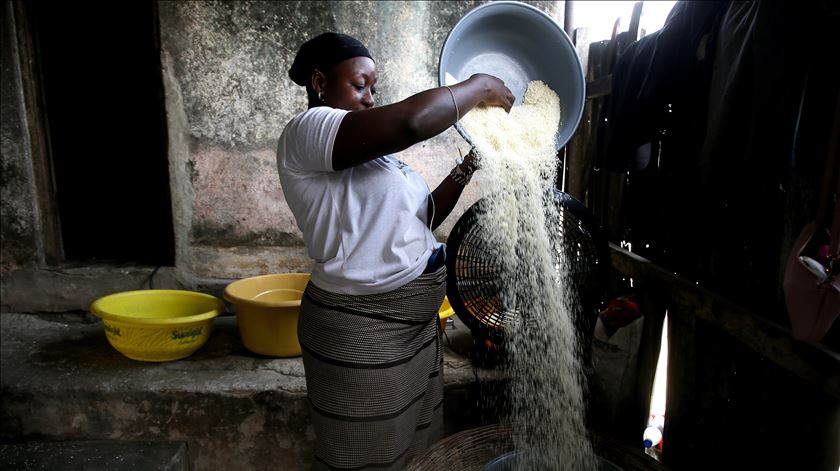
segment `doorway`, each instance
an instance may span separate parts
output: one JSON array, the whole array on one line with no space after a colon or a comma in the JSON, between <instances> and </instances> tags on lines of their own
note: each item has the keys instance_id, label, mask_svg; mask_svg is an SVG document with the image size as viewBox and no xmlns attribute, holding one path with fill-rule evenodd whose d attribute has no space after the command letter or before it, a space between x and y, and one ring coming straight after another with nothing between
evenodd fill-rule
<instances>
[{"instance_id":1,"label":"doorway","mask_svg":"<svg viewBox=\"0 0 840 471\"><path fill-rule=\"evenodd\" d=\"M39 73L37 77L44 119L45 140L54 174L56 201L64 259L68 263L111 263L161 266L174 265L174 239L167 158L167 138L156 1L145 0L128 2L26 2L26 12L30 26Z\"/></svg>"}]
</instances>

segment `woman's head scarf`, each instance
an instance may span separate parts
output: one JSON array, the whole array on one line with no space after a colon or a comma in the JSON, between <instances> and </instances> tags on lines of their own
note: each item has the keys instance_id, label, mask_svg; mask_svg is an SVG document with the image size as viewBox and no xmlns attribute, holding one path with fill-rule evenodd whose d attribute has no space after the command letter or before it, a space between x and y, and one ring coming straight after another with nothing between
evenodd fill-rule
<instances>
[{"instance_id":1,"label":"woman's head scarf","mask_svg":"<svg viewBox=\"0 0 840 471\"><path fill-rule=\"evenodd\" d=\"M356 57L367 57L373 60L367 48L359 41L347 35L340 33L328 32L319 35L304 43L300 48L289 71L289 77L297 84L303 86L308 85L314 68L327 73L336 65L345 60Z\"/></svg>"}]
</instances>

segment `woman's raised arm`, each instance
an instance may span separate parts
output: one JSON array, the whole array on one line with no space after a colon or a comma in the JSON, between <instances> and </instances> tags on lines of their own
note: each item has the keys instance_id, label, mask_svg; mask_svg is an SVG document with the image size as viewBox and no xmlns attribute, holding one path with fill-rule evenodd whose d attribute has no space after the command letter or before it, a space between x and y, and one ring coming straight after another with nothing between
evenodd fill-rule
<instances>
[{"instance_id":1,"label":"woman's raised arm","mask_svg":"<svg viewBox=\"0 0 840 471\"><path fill-rule=\"evenodd\" d=\"M441 133L477 105L500 106L509 112L515 98L500 79L486 74L476 74L466 80L450 87L452 93L445 87L427 90L394 104L348 113L342 121L334 142L332 162L335 170L345 169L391 153L398 152Z\"/></svg>"}]
</instances>

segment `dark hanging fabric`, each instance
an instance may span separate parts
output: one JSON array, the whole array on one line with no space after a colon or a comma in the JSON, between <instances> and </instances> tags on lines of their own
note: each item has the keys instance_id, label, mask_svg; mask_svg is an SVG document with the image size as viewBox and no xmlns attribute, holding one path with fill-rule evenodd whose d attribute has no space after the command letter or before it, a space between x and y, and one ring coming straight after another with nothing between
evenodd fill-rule
<instances>
[{"instance_id":1,"label":"dark hanging fabric","mask_svg":"<svg viewBox=\"0 0 840 471\"><path fill-rule=\"evenodd\" d=\"M707 56L710 50L710 35L717 24L722 10L726 8L726 2L680 2L675 5L662 29L644 37L630 46L617 61L613 74L613 87L610 104L605 159L608 168L617 171L645 169L649 161L647 153L639 150L640 146L653 143L651 150L655 151L663 129L669 127L675 105L679 108L703 87L703 78L707 79L710 65Z\"/></svg>"},{"instance_id":2,"label":"dark hanging fabric","mask_svg":"<svg viewBox=\"0 0 840 471\"><path fill-rule=\"evenodd\" d=\"M686 276L696 276L696 259L691 245L696 243L694 233L689 229L694 222L690 208L698 204L696 175L700 148L704 137L705 119L714 48L715 32L726 6L726 2L679 2L674 7L662 29L645 37L631 45L619 58L613 71L613 84L601 165L613 171L627 173L622 198L622 233L618 236L633 244L633 250Z\"/></svg>"},{"instance_id":3,"label":"dark hanging fabric","mask_svg":"<svg viewBox=\"0 0 840 471\"><path fill-rule=\"evenodd\" d=\"M708 108L703 114L705 133L696 167L696 190L698 197L682 235L691 232L700 284L782 325L789 324L781 292L781 280L790 246L803 224L813 218L829 142L834 103L837 98L840 16L825 11L830 2L787 2L759 1L730 3L720 21L708 90ZM739 451L726 461L729 469L789 469L836 470L838 465L838 401L810 383L800 380L710 324L696 322L694 332L692 404L682 410L684 436L671 438L678 447L668 464L672 469L709 469L720 465L720 459L703 450L720 449L736 443ZM796 438L786 431L800 428ZM791 451L807 448L807 454Z\"/></svg>"},{"instance_id":4,"label":"dark hanging fabric","mask_svg":"<svg viewBox=\"0 0 840 471\"><path fill-rule=\"evenodd\" d=\"M821 71L815 62L838 57L837 42L820 44L817 40L824 25L818 4L795 4L788 2L757 1L731 3L723 16L710 80L706 130L698 168L699 190L705 194L704 204L697 207L697 216L708 223L697 227L700 245L700 271L713 285L717 291L784 324L787 319L782 316L780 286L785 254L782 247L786 232L792 230L785 221L786 182L790 173L798 121L801 117L808 93L814 91L809 100L825 100L827 90L819 85L809 91L805 81L812 72L818 85ZM824 47L835 50L820 60L814 52Z\"/></svg>"},{"instance_id":5,"label":"dark hanging fabric","mask_svg":"<svg viewBox=\"0 0 840 471\"><path fill-rule=\"evenodd\" d=\"M826 71L815 71L815 66L838 61L838 42L829 32L820 3L796 4L789 2L756 1L752 2L678 2L662 30L636 41L617 61L613 74L613 87L601 165L627 175L622 201L622 238L633 243L633 250L739 303L784 322L780 286L787 224L784 217L791 213L785 191L793 163L819 169L812 156L795 153L797 123L807 119L826 90ZM818 57L816 51L824 48L834 51ZM808 122L809 129L819 129L819 122ZM821 129L807 138L820 140ZM810 72L812 88L804 86Z\"/></svg>"}]
</instances>

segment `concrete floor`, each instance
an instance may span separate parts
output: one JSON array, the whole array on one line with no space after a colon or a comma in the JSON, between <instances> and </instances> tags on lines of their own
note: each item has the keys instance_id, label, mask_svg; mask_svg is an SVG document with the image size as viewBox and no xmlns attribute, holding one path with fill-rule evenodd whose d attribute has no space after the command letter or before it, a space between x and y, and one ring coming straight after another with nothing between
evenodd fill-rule
<instances>
[{"instance_id":1,"label":"concrete floor","mask_svg":"<svg viewBox=\"0 0 840 471\"><path fill-rule=\"evenodd\" d=\"M270 469L283 462L286 470L309 469L314 437L308 414L304 373L301 358L268 358L250 353L242 345L234 316L216 318L212 336L202 348L186 359L164 363L146 363L128 359L109 346L100 321L87 313L25 314L0 314L0 389L2 401L2 441L111 440L159 440L187 442L194 470L243 469ZM478 424L476 408L480 385L494 383L499 379L497 371L475 368L464 354L472 341L468 329L456 319L447 329L445 360L445 430L450 434Z\"/></svg>"},{"instance_id":2,"label":"concrete floor","mask_svg":"<svg viewBox=\"0 0 840 471\"><path fill-rule=\"evenodd\" d=\"M50 471L65 470L88 471L110 470L163 471L190 471L190 466L186 442L154 441L107 441L98 441L31 442L16 444L0 444L0 465L5 469L20 471Z\"/></svg>"}]
</instances>

